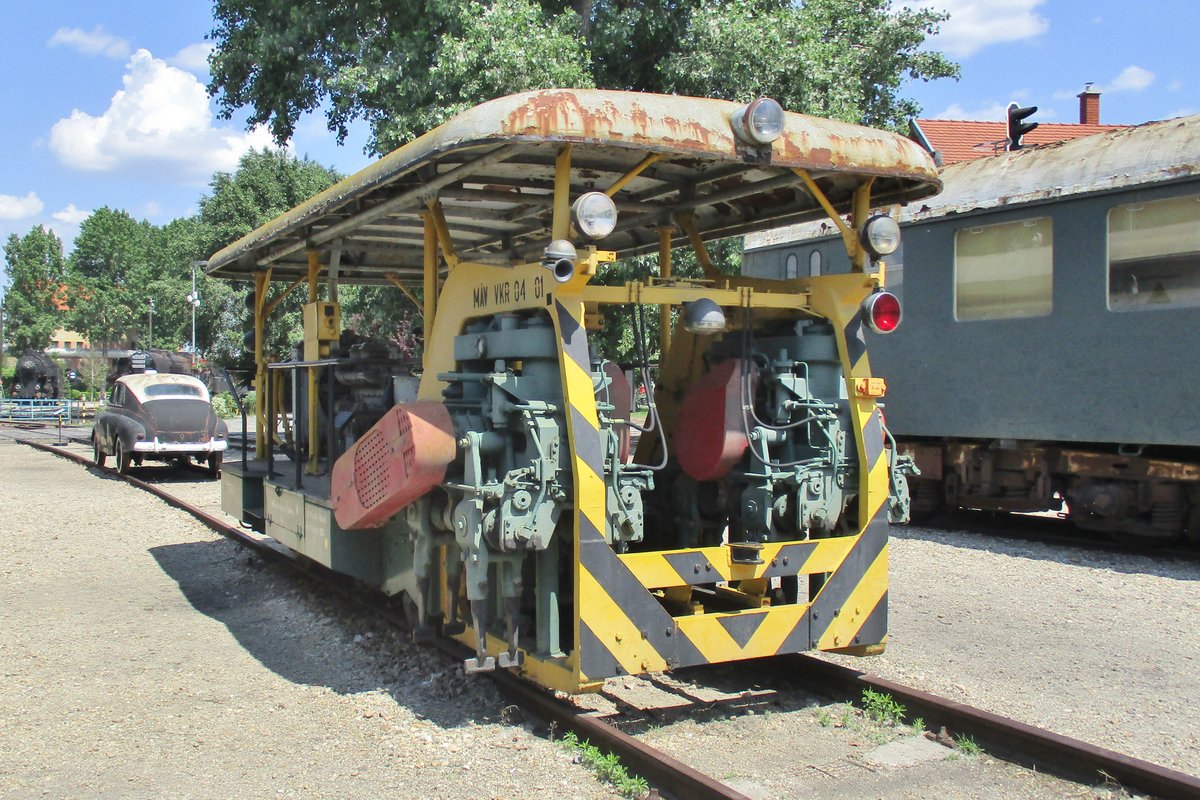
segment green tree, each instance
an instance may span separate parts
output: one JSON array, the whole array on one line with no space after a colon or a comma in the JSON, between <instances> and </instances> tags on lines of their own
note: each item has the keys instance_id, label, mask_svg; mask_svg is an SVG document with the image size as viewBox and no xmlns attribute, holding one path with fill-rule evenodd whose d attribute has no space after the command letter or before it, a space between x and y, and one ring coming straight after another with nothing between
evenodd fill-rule
<instances>
[{"instance_id":1,"label":"green tree","mask_svg":"<svg viewBox=\"0 0 1200 800\"><path fill-rule=\"evenodd\" d=\"M24 236L10 235L5 246L5 270L10 282L4 301L5 316L4 333L6 341L17 354L29 350L44 350L53 332L60 324L63 316L56 301L62 300L62 287L66 277L66 265L61 241L54 232L39 225Z\"/></svg>"},{"instance_id":2,"label":"green tree","mask_svg":"<svg viewBox=\"0 0 1200 800\"><path fill-rule=\"evenodd\" d=\"M298 159L281 150L263 149L243 156L235 173L215 173L210 183L210 193L201 198L199 213L184 237L189 241L195 240L194 258L205 259L243 236L335 183L342 176L334 170L307 159ZM202 298L197 318L199 347L217 364L232 366L244 361L243 333L251 327L251 314L246 305L246 297L253 287L243 284L211 279L198 274L197 287ZM302 336L301 306L305 298L302 290L297 290L275 312L268 324L268 350L276 356L286 355L292 343ZM185 235L181 222L177 234Z\"/></svg>"},{"instance_id":3,"label":"green tree","mask_svg":"<svg viewBox=\"0 0 1200 800\"><path fill-rule=\"evenodd\" d=\"M69 298L71 326L83 333L100 349L143 341L148 332L147 284L151 270L149 249L154 228L149 222L137 222L126 211L103 207L93 212L81 225L69 263Z\"/></svg>"},{"instance_id":4,"label":"green tree","mask_svg":"<svg viewBox=\"0 0 1200 800\"><path fill-rule=\"evenodd\" d=\"M358 0L315 0L299 6L286 0L215 0L210 89L226 117L249 106L249 124L267 124L279 142L290 137L300 116L328 103L328 126L343 138L352 119L365 119L372 128L371 150L383 153L419 135L464 108L499 95L532 88L592 86L748 100L761 93L778 98L787 109L896 128L919 109L899 92L904 81L957 77L958 68L939 53L919 49L947 15L927 10L892 9L890 0L640 0Z\"/></svg>"}]
</instances>

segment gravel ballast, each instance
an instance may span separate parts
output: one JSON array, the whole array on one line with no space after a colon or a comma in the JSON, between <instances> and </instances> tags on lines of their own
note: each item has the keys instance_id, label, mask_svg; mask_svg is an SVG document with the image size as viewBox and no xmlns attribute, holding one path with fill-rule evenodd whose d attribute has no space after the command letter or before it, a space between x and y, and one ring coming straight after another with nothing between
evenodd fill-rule
<instances>
[{"instance_id":1,"label":"gravel ballast","mask_svg":"<svg viewBox=\"0 0 1200 800\"><path fill-rule=\"evenodd\" d=\"M18 797L44 787L54 796L111 791L176 796L243 794L357 796L399 785L429 797L595 797L612 796L563 750L520 727L500 723L505 702L483 681L465 679L456 665L398 640L386 627L315 593L160 502L112 479L0 439L0 543L5 579L0 591L0 702L18 710L0 715L0 790L15 786ZM1200 694L1200 645L1190 631L1198 608L1200 564L918 528L892 528L889 650L876 658L827 657L922 689L1193 774L1200 774L1200 729L1188 705ZM922 786L948 797L1057 797L1066 789L971 761L939 765L911 785L848 781L805 737L821 728L803 705L790 711L718 722L670 724L648 732L650 742L721 779L750 780L751 796L789 796L787 788L922 797ZM219 486L202 478L148 468L138 474L212 511L219 503ZM736 741L756 753L754 742L791 742L788 759L756 762L721 744ZM90 509L50 534L53 519L69 508ZM794 764L793 774L768 774L774 762ZM175 762L164 789L154 783Z\"/></svg>"},{"instance_id":2,"label":"gravel ballast","mask_svg":"<svg viewBox=\"0 0 1200 800\"><path fill-rule=\"evenodd\" d=\"M564 749L516 725L499 722L506 703L486 682L464 679L460 669L437 655L387 640L396 635L369 618L360 619L143 491L7 439L0 441L0 740L0 797L263 797L601 798L614 796Z\"/></svg>"}]
</instances>

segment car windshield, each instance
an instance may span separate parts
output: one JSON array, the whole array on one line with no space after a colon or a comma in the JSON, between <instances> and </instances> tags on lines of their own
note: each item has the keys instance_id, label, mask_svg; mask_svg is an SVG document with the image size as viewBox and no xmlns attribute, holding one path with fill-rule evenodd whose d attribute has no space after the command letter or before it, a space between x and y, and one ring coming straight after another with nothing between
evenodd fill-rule
<instances>
[{"instance_id":1,"label":"car windshield","mask_svg":"<svg viewBox=\"0 0 1200 800\"><path fill-rule=\"evenodd\" d=\"M200 387L184 384L164 383L162 384L153 384L145 386L144 392L147 397L179 396L203 398L203 393Z\"/></svg>"}]
</instances>

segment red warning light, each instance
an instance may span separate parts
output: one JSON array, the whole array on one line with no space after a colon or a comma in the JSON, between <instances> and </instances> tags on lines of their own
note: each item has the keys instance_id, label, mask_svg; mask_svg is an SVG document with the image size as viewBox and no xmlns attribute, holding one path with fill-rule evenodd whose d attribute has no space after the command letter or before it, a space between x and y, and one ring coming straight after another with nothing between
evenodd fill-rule
<instances>
[{"instance_id":1,"label":"red warning light","mask_svg":"<svg viewBox=\"0 0 1200 800\"><path fill-rule=\"evenodd\" d=\"M902 317L901 303L895 295L882 290L871 295L864 301L862 308L864 318L869 328L876 333L886 334L894 331L900 324Z\"/></svg>"}]
</instances>

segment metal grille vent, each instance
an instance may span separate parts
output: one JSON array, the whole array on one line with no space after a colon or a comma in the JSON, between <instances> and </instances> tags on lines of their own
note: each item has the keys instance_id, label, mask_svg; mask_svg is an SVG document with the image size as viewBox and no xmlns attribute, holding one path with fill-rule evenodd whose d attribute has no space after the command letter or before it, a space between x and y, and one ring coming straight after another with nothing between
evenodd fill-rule
<instances>
[{"instance_id":1,"label":"metal grille vent","mask_svg":"<svg viewBox=\"0 0 1200 800\"><path fill-rule=\"evenodd\" d=\"M405 481L412 474L416 452L415 440L412 434L412 427L410 415L404 412L399 412L398 421L398 428L402 451L403 474Z\"/></svg>"},{"instance_id":2,"label":"metal grille vent","mask_svg":"<svg viewBox=\"0 0 1200 800\"><path fill-rule=\"evenodd\" d=\"M387 466L391 454L383 432L372 430L359 442L354 455L354 480L360 504L364 508L371 508L390 495L390 471Z\"/></svg>"}]
</instances>

